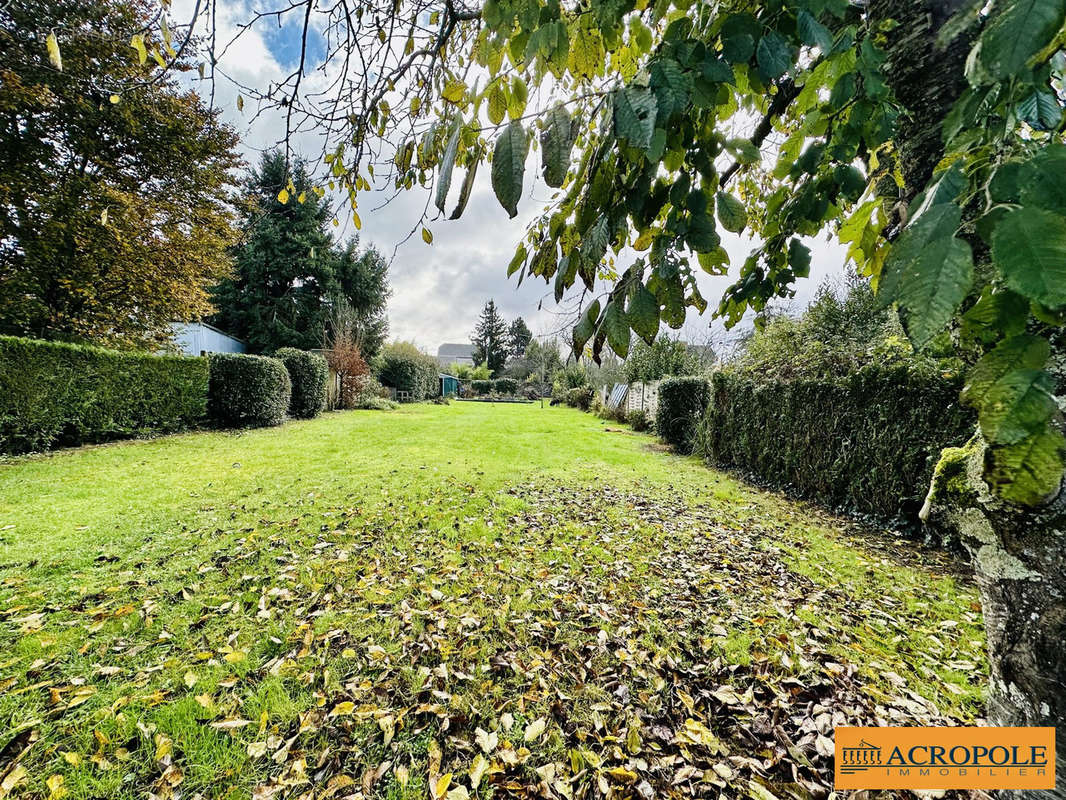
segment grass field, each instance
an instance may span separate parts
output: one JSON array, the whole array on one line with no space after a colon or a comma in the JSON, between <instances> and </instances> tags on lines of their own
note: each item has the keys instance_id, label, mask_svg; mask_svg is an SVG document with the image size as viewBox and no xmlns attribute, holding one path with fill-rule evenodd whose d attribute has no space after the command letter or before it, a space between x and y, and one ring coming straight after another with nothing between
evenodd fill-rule
<instances>
[{"instance_id":1,"label":"grass field","mask_svg":"<svg viewBox=\"0 0 1066 800\"><path fill-rule=\"evenodd\" d=\"M986 668L976 591L953 577L947 557L843 522L663 451L653 439L570 409L461 403L408 406L393 412L340 412L263 431L191 434L75 450L0 462L0 797L67 798L351 798L577 797L810 796L831 783L832 726L843 724L948 724L980 717Z\"/></svg>"}]
</instances>

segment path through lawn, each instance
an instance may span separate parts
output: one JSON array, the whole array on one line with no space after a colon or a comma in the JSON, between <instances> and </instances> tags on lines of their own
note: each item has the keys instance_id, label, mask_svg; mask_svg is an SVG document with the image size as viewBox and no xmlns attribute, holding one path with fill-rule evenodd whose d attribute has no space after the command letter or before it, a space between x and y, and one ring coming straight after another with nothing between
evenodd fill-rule
<instances>
[{"instance_id":1,"label":"path through lawn","mask_svg":"<svg viewBox=\"0 0 1066 800\"><path fill-rule=\"evenodd\" d=\"M395 412L345 412L247 434L201 433L64 452L0 464L0 797L165 798L637 797L820 797L831 783L832 727L841 724L948 724L980 717L986 669L976 592L952 578L944 557L843 523L662 451L651 439L569 409L467 403L411 406Z\"/></svg>"}]
</instances>

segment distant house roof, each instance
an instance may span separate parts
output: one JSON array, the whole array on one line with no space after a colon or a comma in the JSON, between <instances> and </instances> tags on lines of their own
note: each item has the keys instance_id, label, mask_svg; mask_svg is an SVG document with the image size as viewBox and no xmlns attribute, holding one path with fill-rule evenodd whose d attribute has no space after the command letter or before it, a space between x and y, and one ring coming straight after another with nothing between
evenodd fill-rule
<instances>
[{"instance_id":1,"label":"distant house roof","mask_svg":"<svg viewBox=\"0 0 1066 800\"><path fill-rule=\"evenodd\" d=\"M461 358L472 359L474 348L472 344L451 343L444 343L439 346L437 355L438 359L447 358Z\"/></svg>"}]
</instances>

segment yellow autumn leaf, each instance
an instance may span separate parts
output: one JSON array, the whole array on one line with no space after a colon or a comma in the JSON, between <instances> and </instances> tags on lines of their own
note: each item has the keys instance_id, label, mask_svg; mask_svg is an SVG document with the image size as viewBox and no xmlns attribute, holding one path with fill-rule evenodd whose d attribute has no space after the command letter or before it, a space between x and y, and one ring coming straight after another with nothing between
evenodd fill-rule
<instances>
[{"instance_id":1,"label":"yellow autumn leaf","mask_svg":"<svg viewBox=\"0 0 1066 800\"><path fill-rule=\"evenodd\" d=\"M120 102L120 98L118 94L114 94L110 95L109 99L112 104L117 104Z\"/></svg>"},{"instance_id":2,"label":"yellow autumn leaf","mask_svg":"<svg viewBox=\"0 0 1066 800\"><path fill-rule=\"evenodd\" d=\"M428 244L432 244L433 240L433 236L431 232L427 228L423 227L421 232L423 240Z\"/></svg>"},{"instance_id":3,"label":"yellow autumn leaf","mask_svg":"<svg viewBox=\"0 0 1066 800\"><path fill-rule=\"evenodd\" d=\"M242 95L238 94L236 102L237 107L239 111L243 111L244 105L244 100Z\"/></svg>"},{"instance_id":4,"label":"yellow autumn leaf","mask_svg":"<svg viewBox=\"0 0 1066 800\"><path fill-rule=\"evenodd\" d=\"M53 30L48 36L46 40L46 45L50 62L57 70L63 71L62 59L56 35Z\"/></svg>"},{"instance_id":5,"label":"yellow autumn leaf","mask_svg":"<svg viewBox=\"0 0 1066 800\"><path fill-rule=\"evenodd\" d=\"M184 676L184 682L187 688L192 688L196 684L198 679L196 675L191 671L187 671Z\"/></svg>"},{"instance_id":6,"label":"yellow autumn leaf","mask_svg":"<svg viewBox=\"0 0 1066 800\"><path fill-rule=\"evenodd\" d=\"M109 217L109 213L107 208L102 210L100 220L101 218L101 224L107 225Z\"/></svg>"},{"instance_id":7,"label":"yellow autumn leaf","mask_svg":"<svg viewBox=\"0 0 1066 800\"><path fill-rule=\"evenodd\" d=\"M5 798L9 796L12 791L26 779L27 775L26 769L22 765L18 765L9 771L0 783L0 798Z\"/></svg>"},{"instance_id":8,"label":"yellow autumn leaf","mask_svg":"<svg viewBox=\"0 0 1066 800\"><path fill-rule=\"evenodd\" d=\"M361 220L357 212L353 211L353 221L355 226L357 230L361 230Z\"/></svg>"},{"instance_id":9,"label":"yellow autumn leaf","mask_svg":"<svg viewBox=\"0 0 1066 800\"><path fill-rule=\"evenodd\" d=\"M277 200L282 204L287 204L289 200L290 196L287 188L283 188L277 195Z\"/></svg>"},{"instance_id":10,"label":"yellow autumn leaf","mask_svg":"<svg viewBox=\"0 0 1066 800\"><path fill-rule=\"evenodd\" d=\"M244 661L246 658L246 654L242 651L235 651L224 654L224 660L230 663L238 663ZM287 191L286 193L286 202L287 200Z\"/></svg>"},{"instance_id":11,"label":"yellow autumn leaf","mask_svg":"<svg viewBox=\"0 0 1066 800\"><path fill-rule=\"evenodd\" d=\"M81 762L81 756L77 752L69 751L63 751L61 754L64 760L69 764L73 766L78 766Z\"/></svg>"},{"instance_id":12,"label":"yellow autumn leaf","mask_svg":"<svg viewBox=\"0 0 1066 800\"><path fill-rule=\"evenodd\" d=\"M306 197L306 193L305 191L301 191L299 195L297 197L297 202L301 204L305 203Z\"/></svg>"},{"instance_id":13,"label":"yellow autumn leaf","mask_svg":"<svg viewBox=\"0 0 1066 800\"><path fill-rule=\"evenodd\" d=\"M354 703L351 701L344 701L337 704L330 713L330 716L346 716L351 714L354 709Z\"/></svg>"},{"instance_id":14,"label":"yellow autumn leaf","mask_svg":"<svg viewBox=\"0 0 1066 800\"><path fill-rule=\"evenodd\" d=\"M173 752L173 741L168 737L162 734L157 734L155 738L156 747L155 758L157 762L162 760Z\"/></svg>"},{"instance_id":15,"label":"yellow autumn leaf","mask_svg":"<svg viewBox=\"0 0 1066 800\"><path fill-rule=\"evenodd\" d=\"M442 92L442 96L445 101L452 103L459 103L462 99L466 89L465 85L461 80L454 79L447 82Z\"/></svg>"},{"instance_id":16,"label":"yellow autumn leaf","mask_svg":"<svg viewBox=\"0 0 1066 800\"><path fill-rule=\"evenodd\" d=\"M489 767L489 763L480 752L474 759L468 773L472 788L477 789L482 779Z\"/></svg>"},{"instance_id":17,"label":"yellow autumn leaf","mask_svg":"<svg viewBox=\"0 0 1066 800\"><path fill-rule=\"evenodd\" d=\"M452 777L452 773L449 772L439 777L433 786L433 797L438 800L446 795L449 784L450 785Z\"/></svg>"},{"instance_id":18,"label":"yellow autumn leaf","mask_svg":"<svg viewBox=\"0 0 1066 800\"><path fill-rule=\"evenodd\" d=\"M147 53L142 34L136 34L131 37L130 44L137 52L139 63L142 65L147 61Z\"/></svg>"},{"instance_id":19,"label":"yellow autumn leaf","mask_svg":"<svg viewBox=\"0 0 1066 800\"><path fill-rule=\"evenodd\" d=\"M151 55L160 67L165 69L167 65L165 60L157 48L153 48L151 51Z\"/></svg>"},{"instance_id":20,"label":"yellow autumn leaf","mask_svg":"<svg viewBox=\"0 0 1066 800\"><path fill-rule=\"evenodd\" d=\"M54 774L45 781L50 793L47 800L59 800L67 795L68 791L64 784L64 776L61 774Z\"/></svg>"}]
</instances>

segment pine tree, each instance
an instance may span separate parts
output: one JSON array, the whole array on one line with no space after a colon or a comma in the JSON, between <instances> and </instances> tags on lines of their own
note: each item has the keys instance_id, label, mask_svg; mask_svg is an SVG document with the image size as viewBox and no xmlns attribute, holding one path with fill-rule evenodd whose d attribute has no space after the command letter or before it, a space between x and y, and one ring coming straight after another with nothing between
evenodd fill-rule
<instances>
[{"instance_id":1,"label":"pine tree","mask_svg":"<svg viewBox=\"0 0 1066 800\"><path fill-rule=\"evenodd\" d=\"M481 313L475 333L471 340L474 347L473 355L475 363L486 363L493 376L497 375L505 365L508 351L508 333L506 325L494 302L491 298L486 303Z\"/></svg>"},{"instance_id":2,"label":"pine tree","mask_svg":"<svg viewBox=\"0 0 1066 800\"><path fill-rule=\"evenodd\" d=\"M280 150L266 153L246 182L243 215L246 238L234 252L235 274L215 288L214 298L218 311L211 321L230 334L246 341L250 351L269 353L286 346L307 349L323 347L341 318L346 322L343 333L357 343L364 357L370 358L380 349L387 332L386 303L390 293L387 281L387 261L373 246L360 252L358 237L338 248L328 230L333 216L328 198L317 196L302 160L289 164Z\"/></svg>"},{"instance_id":3,"label":"pine tree","mask_svg":"<svg viewBox=\"0 0 1066 800\"><path fill-rule=\"evenodd\" d=\"M529 343L532 338L532 334L522 317L517 317L511 324L508 330L508 355L512 358L521 358L524 354Z\"/></svg>"}]
</instances>

